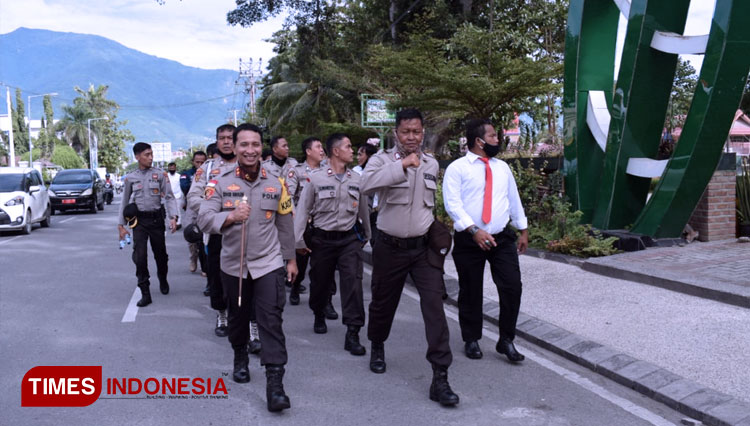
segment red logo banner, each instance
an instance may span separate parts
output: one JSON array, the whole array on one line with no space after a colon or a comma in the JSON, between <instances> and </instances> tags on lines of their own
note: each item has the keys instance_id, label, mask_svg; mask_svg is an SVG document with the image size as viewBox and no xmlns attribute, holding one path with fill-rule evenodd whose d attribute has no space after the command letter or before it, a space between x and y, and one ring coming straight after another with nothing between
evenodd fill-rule
<instances>
[{"instance_id":1,"label":"red logo banner","mask_svg":"<svg viewBox=\"0 0 750 426\"><path fill-rule=\"evenodd\" d=\"M29 370L24 376L21 389L21 407L83 407L93 404L98 398L102 389L102 366L36 366Z\"/></svg>"}]
</instances>

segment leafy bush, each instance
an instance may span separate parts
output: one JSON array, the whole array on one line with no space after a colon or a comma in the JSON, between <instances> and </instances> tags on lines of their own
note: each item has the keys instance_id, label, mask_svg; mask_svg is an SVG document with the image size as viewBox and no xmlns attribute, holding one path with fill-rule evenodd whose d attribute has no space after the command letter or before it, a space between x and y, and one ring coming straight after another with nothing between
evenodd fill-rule
<instances>
[{"instance_id":1,"label":"leafy bush","mask_svg":"<svg viewBox=\"0 0 750 426\"><path fill-rule=\"evenodd\" d=\"M613 247L616 237L603 238L599 232L592 229L590 225L580 223L582 212L572 210L571 204L562 197L562 175L558 172L546 176L534 169L531 161L525 169L518 161L513 161L509 164L514 174L520 195L529 223L529 242L531 247L582 257L594 257L614 254L619 251Z\"/></svg>"},{"instance_id":2,"label":"leafy bush","mask_svg":"<svg viewBox=\"0 0 750 426\"><path fill-rule=\"evenodd\" d=\"M53 163L62 167L65 169L82 168L84 167L84 163L80 156L69 146L64 144L56 144L51 159Z\"/></svg>"}]
</instances>

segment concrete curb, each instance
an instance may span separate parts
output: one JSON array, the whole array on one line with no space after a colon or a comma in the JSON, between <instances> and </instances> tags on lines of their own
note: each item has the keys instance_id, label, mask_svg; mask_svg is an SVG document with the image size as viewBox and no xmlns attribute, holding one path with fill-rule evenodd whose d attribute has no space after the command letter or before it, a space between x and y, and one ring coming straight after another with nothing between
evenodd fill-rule
<instances>
[{"instance_id":1,"label":"concrete curb","mask_svg":"<svg viewBox=\"0 0 750 426\"><path fill-rule=\"evenodd\" d=\"M517 324L517 335L534 344L557 354L666 405L679 412L701 421L708 425L725 426L750 426L750 403L719 392L682 377L656 365L637 359L619 351L578 335L547 322L521 312ZM526 253L536 257L582 266L585 260L568 256L531 250ZM455 277L444 275L447 295L446 303L457 306L458 282ZM497 302L486 298L483 309L484 319L497 326L499 309ZM372 266L372 252L369 246L364 249L364 261Z\"/></svg>"}]
</instances>

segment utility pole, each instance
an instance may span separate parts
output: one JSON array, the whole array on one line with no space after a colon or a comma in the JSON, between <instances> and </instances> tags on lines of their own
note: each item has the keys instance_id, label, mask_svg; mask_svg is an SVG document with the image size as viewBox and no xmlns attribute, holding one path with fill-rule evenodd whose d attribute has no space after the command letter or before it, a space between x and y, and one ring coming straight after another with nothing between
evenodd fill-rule
<instances>
[{"instance_id":1,"label":"utility pole","mask_svg":"<svg viewBox=\"0 0 750 426\"><path fill-rule=\"evenodd\" d=\"M9 139L10 161L9 167L15 167L15 156L14 149L15 151L14 142L13 126L12 119L12 109L10 93L8 85L6 88L6 100L8 115L8 122L10 123L9 130Z\"/></svg>"},{"instance_id":2,"label":"utility pole","mask_svg":"<svg viewBox=\"0 0 750 426\"><path fill-rule=\"evenodd\" d=\"M241 110L235 109L231 110L228 112L232 112L234 117L233 121L235 128L237 125L237 113Z\"/></svg>"},{"instance_id":3,"label":"utility pole","mask_svg":"<svg viewBox=\"0 0 750 426\"><path fill-rule=\"evenodd\" d=\"M256 64L251 57L248 62L243 62L242 57L239 60L239 75L235 85L243 84L245 92L250 96L248 105L251 117L251 120L256 121L256 108L255 99L257 87L257 79L259 79L261 75L261 70L262 58L258 59ZM257 69L253 67L257 64ZM235 119L235 126L236 124L236 117Z\"/></svg>"}]
</instances>

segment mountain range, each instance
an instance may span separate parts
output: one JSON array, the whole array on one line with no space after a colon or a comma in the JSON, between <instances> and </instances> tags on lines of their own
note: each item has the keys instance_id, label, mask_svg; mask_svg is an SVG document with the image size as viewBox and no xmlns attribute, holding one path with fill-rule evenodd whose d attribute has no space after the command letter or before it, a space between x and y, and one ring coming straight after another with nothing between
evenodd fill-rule
<instances>
[{"instance_id":1,"label":"mountain range","mask_svg":"<svg viewBox=\"0 0 750 426\"><path fill-rule=\"evenodd\" d=\"M90 86L108 85L107 98L120 104L117 120L128 120L127 128L135 135L136 141L153 142L171 142L173 150L188 148L192 144L205 144L213 141L215 128L226 121L232 107L242 109L242 89L234 84L239 72L230 70L209 70L186 66L174 61L146 54L101 36L23 28L0 36L0 83L21 89L24 103L28 102L27 96L46 93L59 93L52 99L56 119L62 118L61 104L71 105L77 94L74 90L75 85L85 90ZM42 116L41 97L32 99L32 118L38 119ZM6 109L3 101L0 112Z\"/></svg>"}]
</instances>

